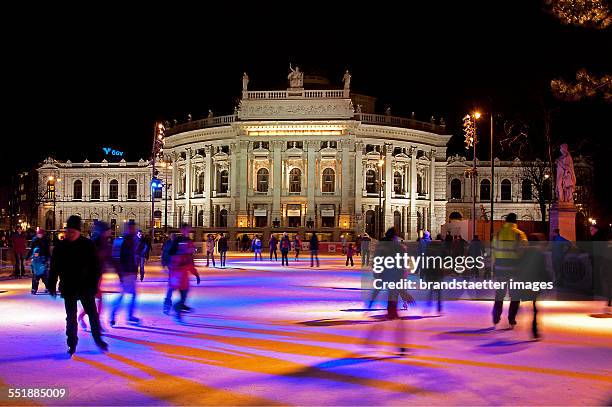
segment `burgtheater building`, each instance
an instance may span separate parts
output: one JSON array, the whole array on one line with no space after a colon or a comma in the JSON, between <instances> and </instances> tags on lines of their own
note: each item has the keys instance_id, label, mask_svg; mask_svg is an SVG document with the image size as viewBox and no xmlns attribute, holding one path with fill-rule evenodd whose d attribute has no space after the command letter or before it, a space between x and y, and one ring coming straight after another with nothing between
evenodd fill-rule
<instances>
[{"instance_id":1,"label":"burgtheater building","mask_svg":"<svg viewBox=\"0 0 612 407\"><path fill-rule=\"evenodd\" d=\"M248 76L244 75L242 98L234 114L189 122L173 127L166 132L164 158L172 164L172 225L184 222L206 229L241 233L298 232L306 233L316 231L323 240L338 240L341 234L355 235L364 231L376 237L377 212L381 214L381 230L394 226L406 238L415 238L420 229L438 230L446 220L446 145L451 136L445 133L445 125L373 113L374 98L350 93L350 74L345 73L343 89L306 89L303 74L297 68L289 73L289 88L281 90L248 90Z\"/></svg>"},{"instance_id":2,"label":"burgtheater building","mask_svg":"<svg viewBox=\"0 0 612 407\"><path fill-rule=\"evenodd\" d=\"M281 90L248 90L249 77L244 74L242 97L233 114L186 122L166 128L164 149L157 161L157 176L165 187L154 192L154 226L175 228L184 222L195 227L198 240L208 232L226 232L233 239L244 234L299 233L304 237L316 231L321 240L338 241L341 234L350 237L366 232L377 238L379 213L381 232L394 225L404 239L415 239L422 230L430 230L434 236L449 219L466 219L471 217L472 196L470 182L463 173L473 164L461 157L447 157L446 146L450 138L443 122L425 122L391 115L390 109L381 115L374 112L375 98L353 93L350 88L350 75L346 72L343 79L344 86L332 86L323 78L305 76L297 67L289 73L289 88ZM108 221L118 233L121 224L132 219L148 230L151 225L151 161L60 162L49 157L38 170L43 203L39 207L39 224L51 228L55 219L59 229L71 214L79 214L87 224L97 219ZM522 177L521 165L515 161L495 161L495 192L490 189L489 162L477 162L478 172L476 195L478 218L486 217L492 195L496 203L495 220L512 211L521 219L540 220L538 205ZM584 172L593 167L585 165Z\"/></svg>"}]
</instances>

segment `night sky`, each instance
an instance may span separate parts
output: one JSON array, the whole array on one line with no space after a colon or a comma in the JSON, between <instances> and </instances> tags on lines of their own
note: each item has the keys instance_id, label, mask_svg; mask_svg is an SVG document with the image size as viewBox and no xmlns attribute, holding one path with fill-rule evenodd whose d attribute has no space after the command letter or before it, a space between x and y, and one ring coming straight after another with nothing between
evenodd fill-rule
<instances>
[{"instance_id":1,"label":"night sky","mask_svg":"<svg viewBox=\"0 0 612 407\"><path fill-rule=\"evenodd\" d=\"M571 79L580 67L598 74L612 71L612 30L597 30L566 26L544 11L540 1L428 2L427 6L394 8L386 2L361 5L354 1L343 8L325 3L296 2L294 6L271 6L259 1L245 8L237 3L227 7L188 8L102 9L63 10L56 8L29 10L22 24L9 34L5 51L4 98L4 141L14 147L2 149L1 172L4 177L53 155L61 159L101 159L101 147L110 146L126 152L128 161L148 157L154 121L161 119L184 121L189 112L195 119L205 116L209 108L216 114L230 114L240 93L242 71L250 73L250 89L285 89L289 62L306 72L324 74L340 89L343 70L348 68L352 75L351 90L379 97L380 111L388 103L394 115L408 115L414 110L418 119L428 120L432 115L445 118L453 135L450 150L462 152L461 116L476 108L486 113L494 108L501 131L504 121L519 119L529 124L530 138L541 140L542 106L553 110L553 142L568 142L573 153L591 154L596 162L599 213L612 208L612 195L607 190L610 158L612 154L612 105L599 98L576 103L559 102L550 96L549 81L559 76ZM488 145L483 142L481 158L488 159Z\"/></svg>"}]
</instances>

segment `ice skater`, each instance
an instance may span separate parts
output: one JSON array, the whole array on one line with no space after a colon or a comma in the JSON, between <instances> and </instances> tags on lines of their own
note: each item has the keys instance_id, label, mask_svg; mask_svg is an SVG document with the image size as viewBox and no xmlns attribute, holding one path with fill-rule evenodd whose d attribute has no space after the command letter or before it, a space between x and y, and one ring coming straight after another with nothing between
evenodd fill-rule
<instances>
[{"instance_id":1,"label":"ice skater","mask_svg":"<svg viewBox=\"0 0 612 407\"><path fill-rule=\"evenodd\" d=\"M169 283L164 305L164 313L169 314L172 302L172 295L174 290L178 290L180 294L180 298L174 305L175 317L178 322L182 322L182 313L189 312L193 310L185 304L187 299L190 283L189 278L191 273L196 277L198 286L200 283L200 276L195 267L193 255L194 253L194 246L189 237L189 227L184 224L181 231L182 235L175 240L172 247L169 252L170 257L169 268Z\"/></svg>"},{"instance_id":2,"label":"ice skater","mask_svg":"<svg viewBox=\"0 0 612 407\"><path fill-rule=\"evenodd\" d=\"M121 287L121 292L118 298L114 302L109 323L113 328L116 324L116 315L120 308L124 295L130 295L131 299L128 311L128 322L132 324L139 324L141 320L134 315L137 299L136 282L138 270L137 257L137 248L136 225L134 221L128 221L125 232L121 240L116 244L120 244L119 251L118 271Z\"/></svg>"}]
</instances>

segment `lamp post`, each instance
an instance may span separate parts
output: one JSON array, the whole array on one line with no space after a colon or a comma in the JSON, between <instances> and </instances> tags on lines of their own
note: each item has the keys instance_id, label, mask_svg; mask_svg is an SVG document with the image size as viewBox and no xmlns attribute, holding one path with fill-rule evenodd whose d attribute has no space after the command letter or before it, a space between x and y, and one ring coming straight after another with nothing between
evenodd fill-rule
<instances>
[{"instance_id":1,"label":"lamp post","mask_svg":"<svg viewBox=\"0 0 612 407\"><path fill-rule=\"evenodd\" d=\"M152 152L151 165L152 163L151 195L151 245L154 241L155 217L154 211L155 203L155 188L160 188L160 182L156 178L157 173L156 168L156 160L158 155L163 152L164 141L164 131L165 129L162 123L155 123L153 135Z\"/></svg>"},{"instance_id":2,"label":"lamp post","mask_svg":"<svg viewBox=\"0 0 612 407\"><path fill-rule=\"evenodd\" d=\"M377 224L377 232L379 239L382 239L382 215L383 217L382 208L382 191L383 187L382 172L383 167L385 163L384 157L381 152L380 158L377 164L378 166L378 194L379 202L377 214L378 215Z\"/></svg>"},{"instance_id":3,"label":"lamp post","mask_svg":"<svg viewBox=\"0 0 612 407\"><path fill-rule=\"evenodd\" d=\"M490 217L490 241L493 241L494 229L494 190L495 192L494 183L494 156L493 152L494 130L494 121L493 112L491 109L490 116L490 159L491 181L491 201L490 208L491 206Z\"/></svg>"},{"instance_id":4,"label":"lamp post","mask_svg":"<svg viewBox=\"0 0 612 407\"><path fill-rule=\"evenodd\" d=\"M164 232L167 236L168 228L168 191L171 185L168 179L168 170L172 168L172 163L164 161L160 165L165 168L164 175L164 183L163 183L165 191L165 196L164 201L165 199L164 212Z\"/></svg>"},{"instance_id":5,"label":"lamp post","mask_svg":"<svg viewBox=\"0 0 612 407\"><path fill-rule=\"evenodd\" d=\"M476 232L476 179L477 175L476 158L477 133L476 128L476 122L481 116L481 112L476 112L472 114L464 116L464 128L466 149L473 148L473 164L471 170L467 170L472 182L472 209L471 213L472 219L472 240Z\"/></svg>"},{"instance_id":6,"label":"lamp post","mask_svg":"<svg viewBox=\"0 0 612 407\"><path fill-rule=\"evenodd\" d=\"M48 177L48 179L52 184L49 186L53 185L53 230L56 230L56 200L57 188L56 183L57 183L61 182L61 178L56 178L52 175Z\"/></svg>"}]
</instances>

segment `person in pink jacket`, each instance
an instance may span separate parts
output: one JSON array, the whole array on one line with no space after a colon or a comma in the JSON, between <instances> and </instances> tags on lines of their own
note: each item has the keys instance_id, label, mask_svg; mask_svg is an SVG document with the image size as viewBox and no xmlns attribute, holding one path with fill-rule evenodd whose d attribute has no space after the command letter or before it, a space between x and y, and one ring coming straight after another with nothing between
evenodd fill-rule
<instances>
[{"instance_id":1,"label":"person in pink jacket","mask_svg":"<svg viewBox=\"0 0 612 407\"><path fill-rule=\"evenodd\" d=\"M170 250L169 274L169 286L166 301L171 301L172 294L174 290L180 291L180 300L174 305L175 315L178 322L182 322L182 313L189 309L185 304L190 286L190 275L194 275L197 280L197 284L200 284L200 277L194 264L194 247L193 243L189 238L189 228L185 226L181 229L182 235L175 240Z\"/></svg>"}]
</instances>

